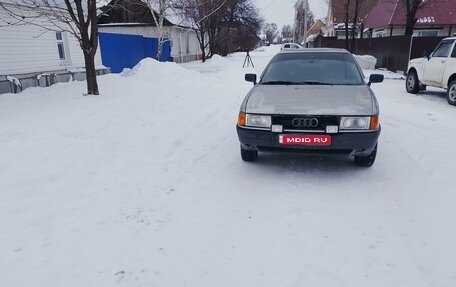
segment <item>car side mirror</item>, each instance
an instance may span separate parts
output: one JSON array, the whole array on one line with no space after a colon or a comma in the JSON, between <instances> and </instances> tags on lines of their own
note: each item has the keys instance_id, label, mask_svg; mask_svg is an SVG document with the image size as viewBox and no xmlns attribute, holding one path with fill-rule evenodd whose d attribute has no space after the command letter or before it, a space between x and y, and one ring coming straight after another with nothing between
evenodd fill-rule
<instances>
[{"instance_id":1,"label":"car side mirror","mask_svg":"<svg viewBox=\"0 0 456 287\"><path fill-rule=\"evenodd\" d=\"M428 51L425 50L423 53L423 57L428 59L429 60L430 59L430 55Z\"/></svg>"},{"instance_id":2,"label":"car side mirror","mask_svg":"<svg viewBox=\"0 0 456 287\"><path fill-rule=\"evenodd\" d=\"M257 83L257 75L255 74L245 74L245 81L254 83L255 86Z\"/></svg>"},{"instance_id":3,"label":"car side mirror","mask_svg":"<svg viewBox=\"0 0 456 287\"><path fill-rule=\"evenodd\" d=\"M369 86L373 83L380 83L384 81L384 75L380 74L371 74L369 79L368 86Z\"/></svg>"}]
</instances>

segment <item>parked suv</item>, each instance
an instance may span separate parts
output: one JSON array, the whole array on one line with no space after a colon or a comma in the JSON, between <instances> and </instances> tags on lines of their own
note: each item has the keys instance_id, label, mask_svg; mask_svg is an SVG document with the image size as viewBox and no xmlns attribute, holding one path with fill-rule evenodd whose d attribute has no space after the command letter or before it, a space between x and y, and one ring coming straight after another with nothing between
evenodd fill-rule
<instances>
[{"instance_id":1,"label":"parked suv","mask_svg":"<svg viewBox=\"0 0 456 287\"><path fill-rule=\"evenodd\" d=\"M366 83L361 69L353 56L344 49L301 49L299 50L286 50L276 55L269 63L258 82L256 74L247 74L244 79L256 85L246 96L241 106L237 126L237 131L241 146L241 156L244 161L257 161L259 151L283 151L344 154L354 156L356 165L370 166L375 162L377 151L377 141L380 134L379 113L378 103L370 87L371 83L383 81L383 75L372 74L368 83Z\"/></svg>"},{"instance_id":2,"label":"parked suv","mask_svg":"<svg viewBox=\"0 0 456 287\"><path fill-rule=\"evenodd\" d=\"M447 90L447 99L449 104L456 105L456 37L444 38L430 56L411 60L409 63L408 72L406 82L406 88L407 92L415 94L424 89L428 86L432 86L445 89Z\"/></svg>"}]
</instances>

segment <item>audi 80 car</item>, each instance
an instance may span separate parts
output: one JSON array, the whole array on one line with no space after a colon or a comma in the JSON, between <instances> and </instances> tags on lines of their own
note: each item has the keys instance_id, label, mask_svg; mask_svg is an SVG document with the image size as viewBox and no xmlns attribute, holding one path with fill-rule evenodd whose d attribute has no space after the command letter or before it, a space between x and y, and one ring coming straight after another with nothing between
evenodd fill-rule
<instances>
[{"instance_id":1,"label":"audi 80 car","mask_svg":"<svg viewBox=\"0 0 456 287\"><path fill-rule=\"evenodd\" d=\"M377 152L377 143L381 129L379 121L379 107L375 96L370 87L371 83L383 82L383 75L373 74L366 83L361 69L352 54L342 49L303 49L282 51L274 57L265 69L258 82L256 74L245 74L245 80L254 83L254 88L247 94L240 108L237 125L237 131L240 142L241 156L244 161L255 161L258 157L258 152L279 151L342 154L353 156L356 164L362 166L373 166Z\"/></svg>"}]
</instances>

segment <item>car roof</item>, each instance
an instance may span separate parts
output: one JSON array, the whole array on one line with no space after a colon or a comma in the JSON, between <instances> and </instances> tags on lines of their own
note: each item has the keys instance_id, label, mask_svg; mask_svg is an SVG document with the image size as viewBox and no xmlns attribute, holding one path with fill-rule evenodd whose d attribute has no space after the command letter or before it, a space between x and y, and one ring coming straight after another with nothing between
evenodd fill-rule
<instances>
[{"instance_id":1,"label":"car roof","mask_svg":"<svg viewBox=\"0 0 456 287\"><path fill-rule=\"evenodd\" d=\"M279 53L286 54L305 53L345 53L350 54L347 50L343 49L335 48L304 48L304 49L284 50Z\"/></svg>"},{"instance_id":2,"label":"car roof","mask_svg":"<svg viewBox=\"0 0 456 287\"><path fill-rule=\"evenodd\" d=\"M441 41L448 41L448 40L452 41L456 40L456 37L448 37L450 38L445 38Z\"/></svg>"}]
</instances>

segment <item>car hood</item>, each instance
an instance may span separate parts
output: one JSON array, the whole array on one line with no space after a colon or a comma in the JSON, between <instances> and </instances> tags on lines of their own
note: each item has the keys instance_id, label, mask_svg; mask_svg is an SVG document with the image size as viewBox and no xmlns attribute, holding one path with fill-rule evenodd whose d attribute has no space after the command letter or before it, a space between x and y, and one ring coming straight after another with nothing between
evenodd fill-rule
<instances>
[{"instance_id":1,"label":"car hood","mask_svg":"<svg viewBox=\"0 0 456 287\"><path fill-rule=\"evenodd\" d=\"M418 64L423 63L426 59L427 61L427 59L423 57L421 58L417 58L410 60L409 64Z\"/></svg>"},{"instance_id":2,"label":"car hood","mask_svg":"<svg viewBox=\"0 0 456 287\"><path fill-rule=\"evenodd\" d=\"M335 86L285 85L257 85L251 92L246 103L245 109L247 113L270 114L299 114L322 115L370 115L374 114L375 109L374 105L373 94L367 86Z\"/></svg>"}]
</instances>

